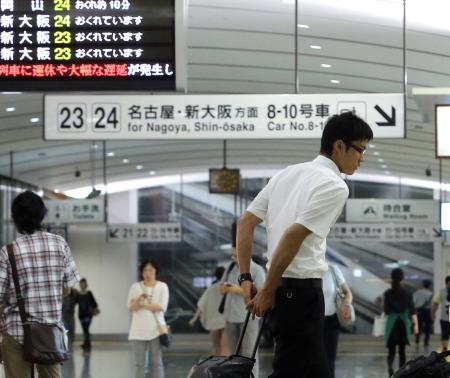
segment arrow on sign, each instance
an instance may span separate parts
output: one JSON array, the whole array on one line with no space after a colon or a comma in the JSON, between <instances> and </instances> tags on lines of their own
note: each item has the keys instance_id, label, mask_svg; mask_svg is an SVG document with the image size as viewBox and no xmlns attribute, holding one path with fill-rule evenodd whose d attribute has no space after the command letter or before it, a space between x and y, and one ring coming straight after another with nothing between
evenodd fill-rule
<instances>
[{"instance_id":1,"label":"arrow on sign","mask_svg":"<svg viewBox=\"0 0 450 378\"><path fill-rule=\"evenodd\" d=\"M109 231L109 237L112 238L116 238L118 237L117 233L118 235L119 229L117 228L113 230L111 228Z\"/></svg>"},{"instance_id":2,"label":"arrow on sign","mask_svg":"<svg viewBox=\"0 0 450 378\"><path fill-rule=\"evenodd\" d=\"M386 121L387 122L377 122L375 123L379 126L395 126L396 122L396 110L392 105L391 108L391 112L392 116L391 117L378 105L376 105L375 108L379 113Z\"/></svg>"},{"instance_id":3,"label":"arrow on sign","mask_svg":"<svg viewBox=\"0 0 450 378\"><path fill-rule=\"evenodd\" d=\"M433 228L435 238L436 237L440 237L442 236L442 232L435 228Z\"/></svg>"}]
</instances>

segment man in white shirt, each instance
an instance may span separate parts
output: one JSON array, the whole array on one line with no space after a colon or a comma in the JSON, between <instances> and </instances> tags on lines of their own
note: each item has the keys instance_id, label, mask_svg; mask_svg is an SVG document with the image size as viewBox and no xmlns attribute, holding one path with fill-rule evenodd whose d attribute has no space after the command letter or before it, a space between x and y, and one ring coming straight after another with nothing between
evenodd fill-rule
<instances>
[{"instance_id":1,"label":"man in white shirt","mask_svg":"<svg viewBox=\"0 0 450 378\"><path fill-rule=\"evenodd\" d=\"M323 342L324 303L322 288L322 278L328 267L325 259L326 237L342 211L349 192L341 173L351 175L358 169L369 141L374 137L368 124L354 114L349 112L331 117L325 126L321 141L320 155L310 162L289 166L275 175L261 191L238 221L237 249L240 272L239 281L243 289L248 308L254 315L263 316L270 310L268 317L275 337L275 353L271 378L329 378L329 373ZM265 221L268 244L268 272L266 281L252 300L252 277L249 271L255 226Z\"/></svg>"}]
</instances>

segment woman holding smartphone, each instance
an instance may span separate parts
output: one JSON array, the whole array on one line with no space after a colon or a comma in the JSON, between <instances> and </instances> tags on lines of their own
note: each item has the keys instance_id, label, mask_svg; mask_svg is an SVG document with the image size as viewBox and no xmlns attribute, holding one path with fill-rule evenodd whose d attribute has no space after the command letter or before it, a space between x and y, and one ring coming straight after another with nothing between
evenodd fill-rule
<instances>
[{"instance_id":1,"label":"woman holding smartphone","mask_svg":"<svg viewBox=\"0 0 450 378\"><path fill-rule=\"evenodd\" d=\"M130 288L128 298L128 308L132 315L132 320L129 335L129 340L133 342L135 373L135 378L145 378L145 363L147 353L150 353L149 360L151 362L152 378L164 378L164 370L162 358L162 351L159 339L159 328L158 324L165 325L164 313L167 309L169 297L169 292L168 287L165 283L156 280L156 276L159 270L155 261L146 258L141 264L139 270L143 280L135 283Z\"/></svg>"}]
</instances>

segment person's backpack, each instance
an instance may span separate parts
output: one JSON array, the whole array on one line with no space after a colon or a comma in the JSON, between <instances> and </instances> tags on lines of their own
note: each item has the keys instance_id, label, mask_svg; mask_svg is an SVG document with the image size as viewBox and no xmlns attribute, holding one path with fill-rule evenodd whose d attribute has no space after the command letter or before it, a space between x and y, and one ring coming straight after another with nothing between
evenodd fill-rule
<instances>
[{"instance_id":1,"label":"person's backpack","mask_svg":"<svg viewBox=\"0 0 450 378\"><path fill-rule=\"evenodd\" d=\"M434 351L428 356L421 356L409 361L392 376L392 378L446 378L450 377L450 363L446 362L446 357L450 355L450 351L447 351L440 353Z\"/></svg>"}]
</instances>

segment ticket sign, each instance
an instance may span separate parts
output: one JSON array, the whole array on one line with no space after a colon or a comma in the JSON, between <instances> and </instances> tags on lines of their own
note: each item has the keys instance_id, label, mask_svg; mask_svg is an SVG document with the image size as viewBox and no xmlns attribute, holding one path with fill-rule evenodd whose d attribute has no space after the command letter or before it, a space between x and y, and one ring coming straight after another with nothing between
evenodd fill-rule
<instances>
[{"instance_id":1,"label":"ticket sign","mask_svg":"<svg viewBox=\"0 0 450 378\"><path fill-rule=\"evenodd\" d=\"M176 42L183 43L183 17L176 18L176 12L184 12L184 0L0 0L0 90L37 90L41 91L56 90L175 90L178 64L175 60ZM183 54L177 54L177 59L182 58ZM179 42L177 36L182 36Z\"/></svg>"},{"instance_id":2,"label":"ticket sign","mask_svg":"<svg viewBox=\"0 0 450 378\"><path fill-rule=\"evenodd\" d=\"M113 242L151 242L166 243L181 242L181 224L177 223L142 223L138 224L108 224L107 233L108 241Z\"/></svg>"},{"instance_id":3,"label":"ticket sign","mask_svg":"<svg viewBox=\"0 0 450 378\"><path fill-rule=\"evenodd\" d=\"M124 96L102 95L95 96L51 95L45 96L45 139L50 140L170 139L293 139L320 138L327 119L332 115L350 111L365 119L373 129L375 138L404 138L403 103L403 94L321 94L319 95L182 95L166 96L136 95Z\"/></svg>"}]
</instances>

